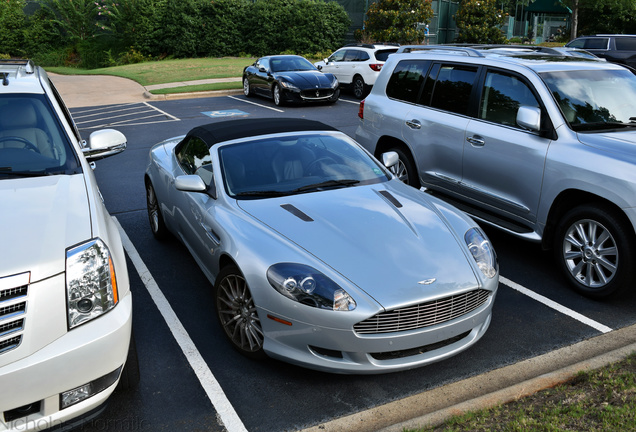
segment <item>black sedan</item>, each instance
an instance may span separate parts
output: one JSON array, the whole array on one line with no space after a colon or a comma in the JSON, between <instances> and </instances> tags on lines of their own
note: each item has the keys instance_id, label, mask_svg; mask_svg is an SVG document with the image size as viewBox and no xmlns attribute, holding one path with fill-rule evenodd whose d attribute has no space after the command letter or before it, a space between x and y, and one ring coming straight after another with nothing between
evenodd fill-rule
<instances>
[{"instance_id":1,"label":"black sedan","mask_svg":"<svg viewBox=\"0 0 636 432\"><path fill-rule=\"evenodd\" d=\"M303 57L295 55L278 55L258 58L252 65L245 67L243 74L243 85L245 96L251 96L257 94L272 98L277 107L287 102L328 102L333 103L337 101L340 93L338 79L332 74L320 72L313 64Z\"/></svg>"}]
</instances>

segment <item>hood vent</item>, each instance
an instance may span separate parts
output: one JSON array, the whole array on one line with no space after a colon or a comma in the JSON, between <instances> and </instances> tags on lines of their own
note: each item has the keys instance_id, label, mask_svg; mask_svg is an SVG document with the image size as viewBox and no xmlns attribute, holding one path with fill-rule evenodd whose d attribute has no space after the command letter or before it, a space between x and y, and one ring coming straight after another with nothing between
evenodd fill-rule
<instances>
[{"instance_id":1,"label":"hood vent","mask_svg":"<svg viewBox=\"0 0 636 432\"><path fill-rule=\"evenodd\" d=\"M313 222L314 220L309 216L291 204L282 204L281 207L300 219L306 222Z\"/></svg>"},{"instance_id":2,"label":"hood vent","mask_svg":"<svg viewBox=\"0 0 636 432\"><path fill-rule=\"evenodd\" d=\"M378 191L379 195L380 194L392 204L397 208L401 208L403 206L390 192L385 190Z\"/></svg>"}]
</instances>

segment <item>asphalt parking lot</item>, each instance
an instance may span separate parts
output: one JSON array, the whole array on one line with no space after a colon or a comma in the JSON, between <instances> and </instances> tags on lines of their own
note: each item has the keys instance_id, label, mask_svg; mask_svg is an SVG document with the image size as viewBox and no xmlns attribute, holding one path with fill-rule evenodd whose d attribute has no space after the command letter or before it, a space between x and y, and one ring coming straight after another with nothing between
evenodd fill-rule
<instances>
[{"instance_id":1,"label":"asphalt parking lot","mask_svg":"<svg viewBox=\"0 0 636 432\"><path fill-rule=\"evenodd\" d=\"M502 277L490 330L477 345L452 359L423 368L379 376L341 376L306 370L272 360L257 362L242 357L227 344L214 316L209 284L184 247L175 241L160 243L153 239L147 224L143 177L148 151L155 142L187 132L193 126L229 117L305 117L323 121L353 136L357 123L358 102L346 94L337 104L278 108L269 99L249 98L240 95L163 101L139 100L115 104L75 107L71 110L84 137L97 128L114 127L128 137L128 148L123 154L98 162L96 175L108 209L119 223L125 236L135 307L134 323L143 381L136 391L115 393L105 414L82 430L159 430L211 431L368 430L398 430L412 418L426 421L442 415L445 408L491 396L510 388L519 395L533 388L527 380L543 377L543 384L563 377L563 368L594 364L590 359L607 353L631 348L635 342L636 296L599 303L579 296L569 289L549 258L539 247L486 228L499 256Z\"/></svg>"}]
</instances>

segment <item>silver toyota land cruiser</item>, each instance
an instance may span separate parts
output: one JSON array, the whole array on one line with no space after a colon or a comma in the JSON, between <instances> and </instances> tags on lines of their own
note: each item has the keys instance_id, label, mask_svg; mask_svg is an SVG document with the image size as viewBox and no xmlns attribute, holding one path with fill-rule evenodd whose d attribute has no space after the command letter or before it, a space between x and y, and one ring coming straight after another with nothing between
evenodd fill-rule
<instances>
[{"instance_id":1,"label":"silver toyota land cruiser","mask_svg":"<svg viewBox=\"0 0 636 432\"><path fill-rule=\"evenodd\" d=\"M376 156L388 151L396 151L401 159L394 172L405 182L445 199L479 220L531 241L540 242L545 249L551 249L566 278L578 292L593 298L603 298L633 288L636 239L636 79L633 71L619 65L534 47L515 47L405 46L389 57L370 94L361 102L356 140Z\"/></svg>"}]
</instances>

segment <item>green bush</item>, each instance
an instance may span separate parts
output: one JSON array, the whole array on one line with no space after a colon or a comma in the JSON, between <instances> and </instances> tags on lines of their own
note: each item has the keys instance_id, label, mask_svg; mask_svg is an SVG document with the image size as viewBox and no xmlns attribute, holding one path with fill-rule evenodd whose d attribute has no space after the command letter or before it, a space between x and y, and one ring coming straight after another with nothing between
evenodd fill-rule
<instances>
[{"instance_id":1,"label":"green bush","mask_svg":"<svg viewBox=\"0 0 636 432\"><path fill-rule=\"evenodd\" d=\"M481 43L498 44L505 43L507 40L500 29L504 22L504 13L499 9L497 0L465 0L460 3L455 19L458 31L456 42L463 43Z\"/></svg>"},{"instance_id":2,"label":"green bush","mask_svg":"<svg viewBox=\"0 0 636 432\"><path fill-rule=\"evenodd\" d=\"M365 30L356 34L357 40L364 41L391 42L405 44L414 44L419 43L425 39L425 30L417 25L430 22L434 14L431 0L380 0L371 5L367 13L368 18L365 24Z\"/></svg>"}]
</instances>

